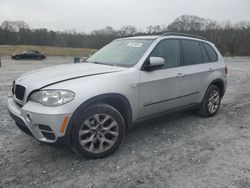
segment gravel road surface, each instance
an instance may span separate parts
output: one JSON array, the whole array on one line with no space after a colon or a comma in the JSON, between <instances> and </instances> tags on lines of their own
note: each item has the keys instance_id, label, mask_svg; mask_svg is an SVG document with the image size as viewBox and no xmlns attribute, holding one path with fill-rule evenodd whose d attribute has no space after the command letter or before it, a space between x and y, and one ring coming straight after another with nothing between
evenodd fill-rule
<instances>
[{"instance_id":1,"label":"gravel road surface","mask_svg":"<svg viewBox=\"0 0 250 188\"><path fill-rule=\"evenodd\" d=\"M228 82L228 88L217 116L210 118L202 118L191 111L168 115L142 123L128 133L120 148L112 155L104 159L92 160L78 157L69 150L57 148L45 145L26 135L17 128L14 122L8 115L6 97L10 93L12 80L24 72L43 67L65 63L73 63L73 58L50 57L44 61L14 61L7 58L2 58L2 67L0 67L0 187L112 187L116 188L121 187L194 187L201 188L205 187L222 188L250 188L250 58L225 58L229 69Z\"/></svg>"}]
</instances>

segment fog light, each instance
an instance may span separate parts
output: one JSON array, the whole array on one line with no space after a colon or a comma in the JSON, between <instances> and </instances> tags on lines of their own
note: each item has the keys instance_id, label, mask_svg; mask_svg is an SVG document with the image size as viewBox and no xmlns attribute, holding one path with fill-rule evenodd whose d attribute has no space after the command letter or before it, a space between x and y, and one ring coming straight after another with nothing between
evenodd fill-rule
<instances>
[{"instance_id":1,"label":"fog light","mask_svg":"<svg viewBox=\"0 0 250 188\"><path fill-rule=\"evenodd\" d=\"M26 114L26 121L29 123L33 122L32 121L31 115L30 114Z\"/></svg>"}]
</instances>

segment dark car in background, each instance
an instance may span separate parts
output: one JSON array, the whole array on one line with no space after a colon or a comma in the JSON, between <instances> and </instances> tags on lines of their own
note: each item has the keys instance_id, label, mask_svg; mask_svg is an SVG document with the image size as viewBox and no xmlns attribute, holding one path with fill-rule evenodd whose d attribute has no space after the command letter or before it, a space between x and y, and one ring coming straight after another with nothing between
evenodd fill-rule
<instances>
[{"instance_id":1,"label":"dark car in background","mask_svg":"<svg viewBox=\"0 0 250 188\"><path fill-rule=\"evenodd\" d=\"M18 54L14 54L10 57L13 59L17 60L26 59L30 59L41 60L46 58L46 56L38 51L32 50L26 50L28 51L24 51L23 53Z\"/></svg>"}]
</instances>

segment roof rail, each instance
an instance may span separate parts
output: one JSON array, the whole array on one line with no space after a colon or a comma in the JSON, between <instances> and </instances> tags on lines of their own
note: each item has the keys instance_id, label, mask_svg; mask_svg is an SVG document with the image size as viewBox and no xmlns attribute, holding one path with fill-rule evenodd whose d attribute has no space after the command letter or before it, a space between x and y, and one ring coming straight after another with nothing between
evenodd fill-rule
<instances>
[{"instance_id":1,"label":"roof rail","mask_svg":"<svg viewBox=\"0 0 250 188\"><path fill-rule=\"evenodd\" d=\"M196 38L208 41L209 40L204 37L196 35L184 33L174 32L167 32L161 35L162 36L168 36L172 35L179 36L189 37Z\"/></svg>"}]
</instances>

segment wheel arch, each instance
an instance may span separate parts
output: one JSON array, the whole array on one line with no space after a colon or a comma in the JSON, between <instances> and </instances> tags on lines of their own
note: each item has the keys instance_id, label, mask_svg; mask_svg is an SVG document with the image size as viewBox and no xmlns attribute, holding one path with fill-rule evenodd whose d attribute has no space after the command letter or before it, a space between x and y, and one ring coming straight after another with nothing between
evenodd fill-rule
<instances>
[{"instance_id":1,"label":"wheel arch","mask_svg":"<svg viewBox=\"0 0 250 188\"><path fill-rule=\"evenodd\" d=\"M70 145L71 141L70 136L71 132L77 118L83 109L94 104L101 103L109 104L110 105L120 112L124 119L127 127L132 123L132 110L131 105L129 101L124 95L115 93L106 93L108 94L103 94L96 96L93 97L87 100L78 106L76 110L73 113L70 119L65 132L64 139L63 139L66 145Z\"/></svg>"},{"instance_id":2,"label":"wheel arch","mask_svg":"<svg viewBox=\"0 0 250 188\"><path fill-rule=\"evenodd\" d=\"M209 85L207 89L212 85L214 85L218 87L220 89L221 93L221 97L223 97L225 93L225 88L224 81L221 79L216 79L212 81Z\"/></svg>"}]
</instances>

